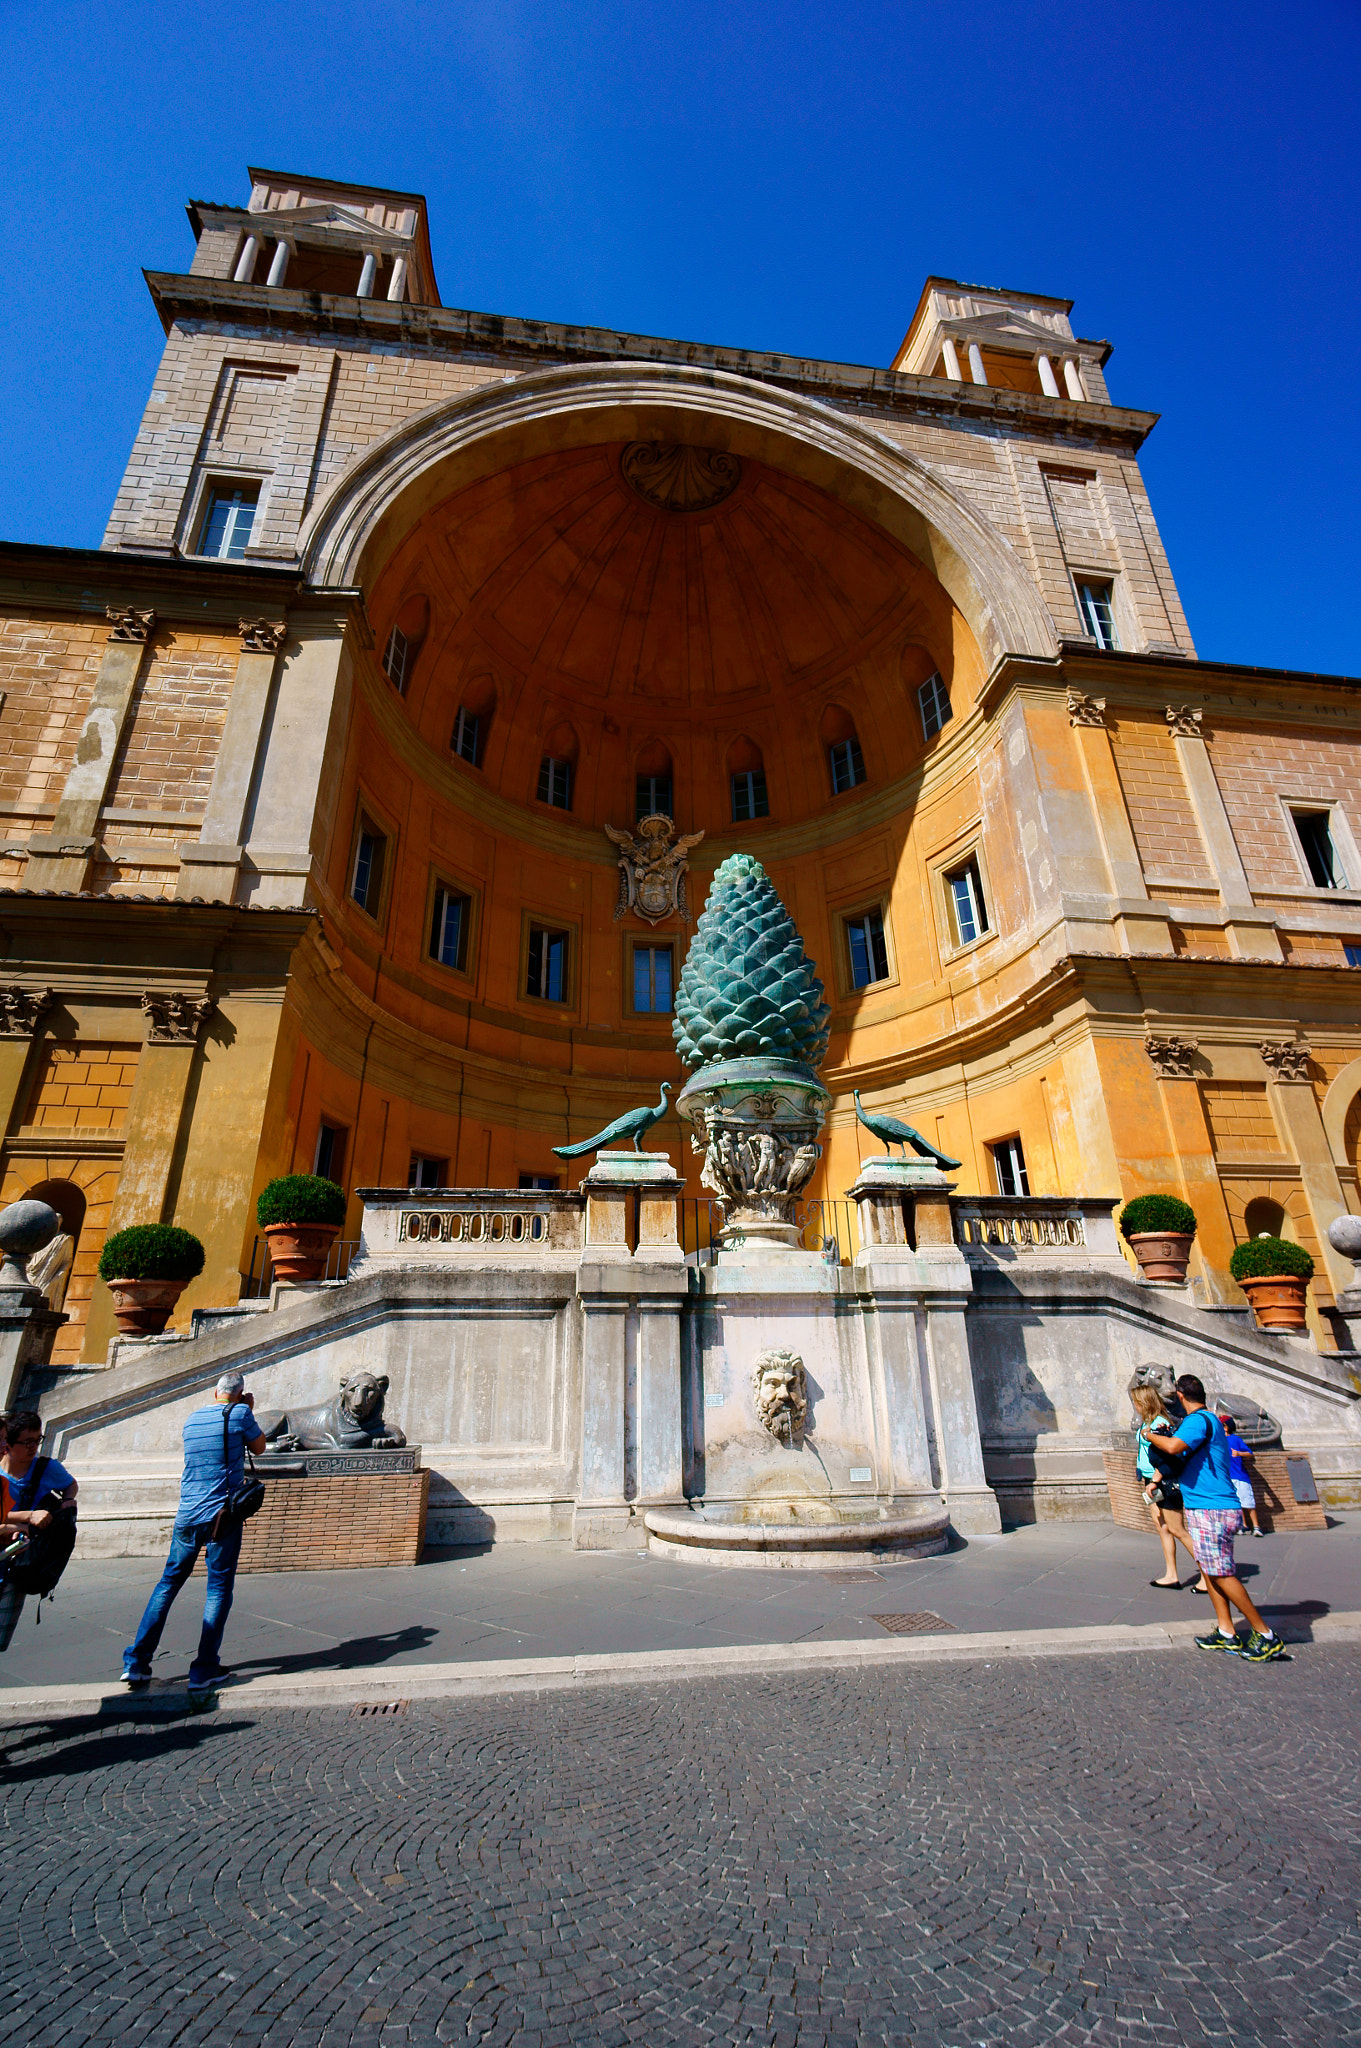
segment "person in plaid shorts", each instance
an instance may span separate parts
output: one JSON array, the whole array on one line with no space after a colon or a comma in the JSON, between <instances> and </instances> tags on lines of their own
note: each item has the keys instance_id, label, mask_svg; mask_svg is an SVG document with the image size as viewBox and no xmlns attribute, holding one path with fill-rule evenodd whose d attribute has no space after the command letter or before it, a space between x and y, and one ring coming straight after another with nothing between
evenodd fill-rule
<instances>
[{"instance_id":1,"label":"person in plaid shorts","mask_svg":"<svg viewBox=\"0 0 1361 2048\"><path fill-rule=\"evenodd\" d=\"M1272 1661L1284 1655L1283 1643L1265 1623L1237 1576L1233 1542L1243 1523L1233 1479L1231 1454L1223 1427L1207 1407L1204 1386L1196 1375L1179 1376L1175 1386L1187 1413L1172 1435L1149 1433L1148 1442L1166 1453L1186 1458L1179 1478L1185 1523L1193 1551L1205 1577L1218 1626L1195 1641L1202 1649L1238 1655L1252 1662ZM1250 1628L1246 1638L1240 1637L1233 1623L1230 1602L1245 1618Z\"/></svg>"}]
</instances>

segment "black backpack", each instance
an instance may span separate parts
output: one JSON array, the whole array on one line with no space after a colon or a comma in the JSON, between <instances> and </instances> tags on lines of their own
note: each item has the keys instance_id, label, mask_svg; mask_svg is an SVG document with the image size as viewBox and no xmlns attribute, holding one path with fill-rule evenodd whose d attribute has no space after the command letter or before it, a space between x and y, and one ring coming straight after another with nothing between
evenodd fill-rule
<instances>
[{"instance_id":1,"label":"black backpack","mask_svg":"<svg viewBox=\"0 0 1361 2048\"><path fill-rule=\"evenodd\" d=\"M21 1596L37 1595L41 1600L55 1589L73 1552L77 1530L75 1506L73 1502L54 1507L47 1527L32 1531L27 1553L10 1566L7 1576ZM30 1491L34 1506L40 1504L42 1497L42 1480L51 1459L44 1457L37 1461L35 1471L27 1477L25 1490Z\"/></svg>"}]
</instances>

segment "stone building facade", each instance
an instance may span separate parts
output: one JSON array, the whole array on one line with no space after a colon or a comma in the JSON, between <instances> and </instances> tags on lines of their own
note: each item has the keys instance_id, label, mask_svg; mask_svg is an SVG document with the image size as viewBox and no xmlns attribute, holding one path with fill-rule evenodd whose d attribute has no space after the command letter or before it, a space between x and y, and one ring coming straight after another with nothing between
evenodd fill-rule
<instances>
[{"instance_id":1,"label":"stone building facade","mask_svg":"<svg viewBox=\"0 0 1361 2048\"><path fill-rule=\"evenodd\" d=\"M156 1217L195 1229L210 1254L183 1310L235 1301L254 1254L253 1194L275 1172L322 1166L349 1188L406 1182L512 1188L563 1174L549 1147L588 1134L679 1075L668 1010L691 927L620 910L618 830L653 809L690 835L690 915L726 853L757 853L795 917L833 1002L828 1146L811 1193L841 1198L872 1142L854 1119L855 1088L962 1160L962 1191L1097 1196L1176 1190L1197 1208L1200 1305L1241 1312L1227 1257L1243 1233L1276 1227L1315 1253L1314 1334L1329 1345L1331 1294L1351 1277L1325 1240L1333 1216L1356 1208L1361 1111L1361 706L1355 681L1198 660L1137 462L1156 416L1112 401L1105 344L1074 334L1068 301L929 280L892 368L880 370L467 312L440 303L421 198L254 170L247 206L194 204L190 267L147 279L167 344L100 550L0 547L0 1071L4 1199L42 1191L78 1238L58 1359L102 1358L112 1319L92 1271L107 1229ZM673 1118L653 1132L698 1195L697 1170Z\"/></svg>"}]
</instances>

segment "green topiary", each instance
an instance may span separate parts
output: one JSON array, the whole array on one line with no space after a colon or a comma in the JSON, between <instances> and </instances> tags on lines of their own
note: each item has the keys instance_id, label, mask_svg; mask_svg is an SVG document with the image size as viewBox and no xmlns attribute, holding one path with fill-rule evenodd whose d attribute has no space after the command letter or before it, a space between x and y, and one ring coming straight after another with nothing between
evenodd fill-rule
<instances>
[{"instance_id":1,"label":"green topiary","mask_svg":"<svg viewBox=\"0 0 1361 2048\"><path fill-rule=\"evenodd\" d=\"M1176 1197L1160 1193L1136 1197L1122 1208L1118 1221L1120 1231L1127 1239L1136 1234L1173 1234L1194 1236L1197 1228L1195 1212L1188 1204Z\"/></svg>"},{"instance_id":2,"label":"green topiary","mask_svg":"<svg viewBox=\"0 0 1361 2048\"><path fill-rule=\"evenodd\" d=\"M202 1271L205 1260L204 1247L197 1237L182 1228L159 1224L141 1224L125 1227L106 1239L98 1263L99 1277L107 1282L117 1280L191 1280Z\"/></svg>"},{"instance_id":3,"label":"green topiary","mask_svg":"<svg viewBox=\"0 0 1361 2048\"><path fill-rule=\"evenodd\" d=\"M1230 1271L1234 1280L1281 1277L1293 1277L1310 1280L1315 1272L1315 1264L1310 1254L1299 1244L1270 1236L1259 1236L1238 1244L1230 1256Z\"/></svg>"},{"instance_id":4,"label":"green topiary","mask_svg":"<svg viewBox=\"0 0 1361 2048\"><path fill-rule=\"evenodd\" d=\"M829 1037L829 1011L822 986L792 920L760 863L749 854L737 854L720 864L684 966L676 996L673 1035L682 1060L693 1069L717 1062L761 1056L817 1069L826 1053Z\"/></svg>"},{"instance_id":5,"label":"green topiary","mask_svg":"<svg viewBox=\"0 0 1361 2048\"><path fill-rule=\"evenodd\" d=\"M281 1223L340 1225L344 1221L347 1199L343 1189L334 1181L311 1174L294 1174L273 1179L262 1191L257 1202L257 1223L261 1229Z\"/></svg>"}]
</instances>

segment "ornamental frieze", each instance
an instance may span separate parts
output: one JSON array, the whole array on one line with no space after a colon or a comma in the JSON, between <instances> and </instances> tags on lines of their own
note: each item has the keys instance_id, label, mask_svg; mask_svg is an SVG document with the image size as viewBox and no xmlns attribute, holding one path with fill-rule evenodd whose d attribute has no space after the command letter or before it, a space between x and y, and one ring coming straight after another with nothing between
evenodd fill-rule
<instances>
[{"instance_id":1,"label":"ornamental frieze","mask_svg":"<svg viewBox=\"0 0 1361 2048\"><path fill-rule=\"evenodd\" d=\"M1158 1075L1163 1078L1185 1078L1192 1075L1198 1051L1198 1042L1192 1038L1167 1036L1145 1039L1145 1050Z\"/></svg>"}]
</instances>

